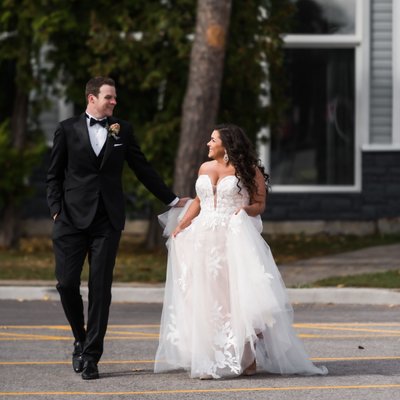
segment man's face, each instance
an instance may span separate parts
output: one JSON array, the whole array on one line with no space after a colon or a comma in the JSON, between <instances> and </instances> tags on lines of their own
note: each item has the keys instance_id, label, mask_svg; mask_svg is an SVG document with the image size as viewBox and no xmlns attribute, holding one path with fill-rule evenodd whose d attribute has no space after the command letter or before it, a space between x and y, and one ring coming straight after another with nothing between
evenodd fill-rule
<instances>
[{"instance_id":1,"label":"man's face","mask_svg":"<svg viewBox=\"0 0 400 400\"><path fill-rule=\"evenodd\" d=\"M112 116L114 108L117 104L116 97L116 90L114 86L106 85L102 85L99 92L98 96L90 95L88 97L88 104L92 115L97 118L101 118L108 117Z\"/></svg>"}]
</instances>

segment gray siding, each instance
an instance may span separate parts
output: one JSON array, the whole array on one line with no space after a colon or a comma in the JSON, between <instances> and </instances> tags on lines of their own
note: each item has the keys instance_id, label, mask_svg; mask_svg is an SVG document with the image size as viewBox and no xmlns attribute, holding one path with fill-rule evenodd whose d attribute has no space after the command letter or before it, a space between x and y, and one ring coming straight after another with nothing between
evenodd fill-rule
<instances>
[{"instance_id":1,"label":"gray siding","mask_svg":"<svg viewBox=\"0 0 400 400\"><path fill-rule=\"evenodd\" d=\"M392 27L392 0L371 0L371 81L370 104L370 143L377 144L384 144L391 143L392 127Z\"/></svg>"}]
</instances>

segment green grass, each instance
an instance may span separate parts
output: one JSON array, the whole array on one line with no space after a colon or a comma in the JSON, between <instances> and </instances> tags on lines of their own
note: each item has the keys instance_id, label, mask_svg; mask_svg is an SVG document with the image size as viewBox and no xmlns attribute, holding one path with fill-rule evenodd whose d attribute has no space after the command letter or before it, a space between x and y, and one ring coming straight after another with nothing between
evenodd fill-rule
<instances>
[{"instance_id":1,"label":"green grass","mask_svg":"<svg viewBox=\"0 0 400 400\"><path fill-rule=\"evenodd\" d=\"M392 270L379 273L370 273L357 275L353 275L341 277L332 277L323 279L315 282L307 287L324 287L328 286L330 287L334 286L339 287L364 287L379 288L398 289L400 286L400 270Z\"/></svg>"},{"instance_id":2,"label":"green grass","mask_svg":"<svg viewBox=\"0 0 400 400\"><path fill-rule=\"evenodd\" d=\"M313 236L299 235L271 236L267 234L266 239L278 264L286 263L297 260L355 250L366 247L396 243L400 243L400 235L375 235L359 237L351 235L317 235ZM50 238L31 238L22 240L18 250L0 250L0 279L54 280L54 260ZM123 235L121 241L113 279L117 282L147 282L152 283L165 281L166 268L166 252L164 248L154 252L144 250L142 237L127 235ZM87 279L89 266L85 265L82 276L83 281Z\"/></svg>"},{"instance_id":3,"label":"green grass","mask_svg":"<svg viewBox=\"0 0 400 400\"><path fill-rule=\"evenodd\" d=\"M32 238L30 239L22 239L19 250L0 250L0 279L12 280L16 279L27 280L54 280L54 259L52 248L51 240L46 238ZM142 239L135 236L124 236L121 240L120 247L116 262L116 267L114 271L114 281L123 282L131 282L131 281L152 283L165 281L166 263L166 251L162 249L152 252L144 250ZM88 280L88 265L87 261L83 267L82 280Z\"/></svg>"}]
</instances>

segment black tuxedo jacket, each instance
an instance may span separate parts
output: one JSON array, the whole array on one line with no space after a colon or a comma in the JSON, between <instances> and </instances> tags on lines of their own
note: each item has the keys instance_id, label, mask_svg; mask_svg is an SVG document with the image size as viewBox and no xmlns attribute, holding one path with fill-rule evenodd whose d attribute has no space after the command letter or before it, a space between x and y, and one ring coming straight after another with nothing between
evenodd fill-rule
<instances>
[{"instance_id":1,"label":"black tuxedo jacket","mask_svg":"<svg viewBox=\"0 0 400 400\"><path fill-rule=\"evenodd\" d=\"M96 213L100 196L113 227L118 230L123 230L125 222L125 203L121 179L125 160L142 183L157 197L166 204L172 202L176 196L164 183L161 178L146 159L134 137L132 127L128 122L114 118L109 118L109 124L117 123L121 125L117 140L111 136L106 139L104 154L101 163L94 152L90 142L85 113L82 115L60 122L55 132L50 164L47 176L47 200L51 215L58 214L61 220L79 229L86 229L91 223Z\"/></svg>"}]
</instances>

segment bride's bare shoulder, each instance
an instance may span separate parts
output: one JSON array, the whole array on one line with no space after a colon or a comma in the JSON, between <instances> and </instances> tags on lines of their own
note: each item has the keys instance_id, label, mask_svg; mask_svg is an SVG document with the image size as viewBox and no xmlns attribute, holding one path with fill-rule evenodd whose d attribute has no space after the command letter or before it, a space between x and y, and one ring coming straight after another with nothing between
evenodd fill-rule
<instances>
[{"instance_id":1,"label":"bride's bare shoulder","mask_svg":"<svg viewBox=\"0 0 400 400\"><path fill-rule=\"evenodd\" d=\"M215 171L215 161L213 160L205 162L200 166L198 174L200 175L205 174L209 174Z\"/></svg>"}]
</instances>

